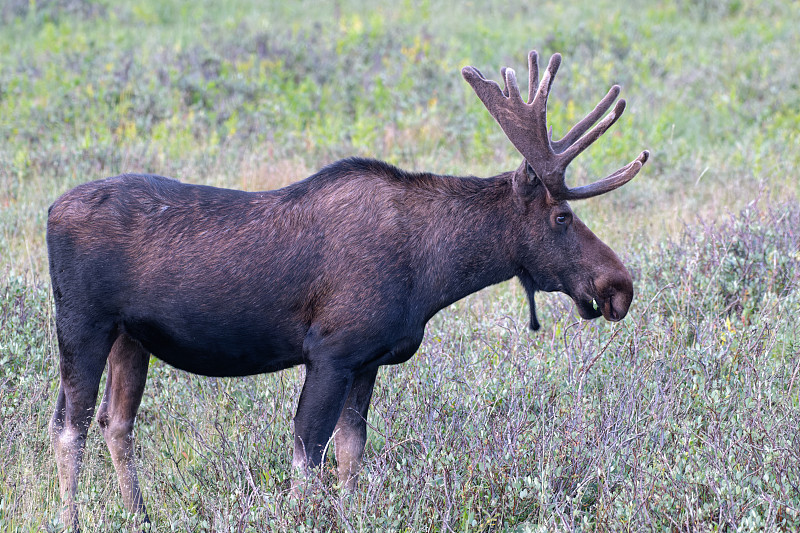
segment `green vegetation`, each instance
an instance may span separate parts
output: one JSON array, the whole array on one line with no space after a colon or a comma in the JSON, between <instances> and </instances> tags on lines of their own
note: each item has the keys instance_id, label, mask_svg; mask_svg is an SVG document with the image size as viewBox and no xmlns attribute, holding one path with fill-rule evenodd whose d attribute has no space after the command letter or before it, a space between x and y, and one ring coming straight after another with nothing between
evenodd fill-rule
<instances>
[{"instance_id":1,"label":"green vegetation","mask_svg":"<svg viewBox=\"0 0 800 533\"><path fill-rule=\"evenodd\" d=\"M621 83L630 108L610 133L573 164L571 184L586 182L621 166L647 147L654 156L634 181L608 196L574 205L579 215L623 257L634 275L637 296L628 319L618 324L580 321L565 296L539 296L541 333L527 332L527 302L515 282L488 289L445 310L432 321L420 352L406 364L381 370L370 415L371 431L361 489L353 496L340 496L328 470L317 492L300 501L287 497L292 418L303 369L244 379L208 379L181 373L153 359L136 433L146 500L157 531L448 531L797 530L800 526L800 232L800 61L799 3L741 0L659 3L603 0L554 3L463 2L449 7L425 0L312 2L210 1L8 0L0 4L0 531L59 531L57 475L46 429L56 395L58 367L44 240L47 207L58 195L81 182L124 172L152 172L200 183L254 190L279 187L347 154L378 157L408 169L486 176L516 167L520 159L459 74L468 63L495 77L503 64L524 72L526 50L565 55L549 107L556 136L594 105L612 83ZM79 492L83 521L88 531L123 531L127 524L109 455L98 431L91 430Z\"/></svg>"}]
</instances>

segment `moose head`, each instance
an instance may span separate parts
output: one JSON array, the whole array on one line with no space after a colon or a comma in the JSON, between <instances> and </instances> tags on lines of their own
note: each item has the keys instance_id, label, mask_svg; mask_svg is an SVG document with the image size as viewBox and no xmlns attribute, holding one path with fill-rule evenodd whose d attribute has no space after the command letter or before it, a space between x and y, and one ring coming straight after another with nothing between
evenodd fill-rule
<instances>
[{"instance_id":1,"label":"moose head","mask_svg":"<svg viewBox=\"0 0 800 533\"><path fill-rule=\"evenodd\" d=\"M612 250L598 239L572 212L566 201L595 197L621 187L635 176L649 158L649 151L643 151L635 160L603 179L588 185L570 188L566 184L565 175L568 165L616 122L625 109L625 100L619 100L613 110L601 122L597 122L619 96L620 86L614 85L594 109L558 141L552 139L552 128L547 128L547 100L556 74L561 62L561 55L556 53L551 58L544 76L539 80L538 53L532 50L528 55L529 89L527 104L522 98L514 70L510 68L500 69L505 87L485 78L476 68L469 66L462 69L462 74L515 147L525 159L512 177L515 200L522 211L527 211L527 202L535 202L531 239L521 239L528 247L521 250L521 264L518 276L527 293L531 308L531 326L535 331L540 327L535 311L534 295L537 290L564 292L574 300L581 317L588 319L604 316L606 320L619 321L626 315L633 297L633 288L630 274Z\"/></svg>"}]
</instances>

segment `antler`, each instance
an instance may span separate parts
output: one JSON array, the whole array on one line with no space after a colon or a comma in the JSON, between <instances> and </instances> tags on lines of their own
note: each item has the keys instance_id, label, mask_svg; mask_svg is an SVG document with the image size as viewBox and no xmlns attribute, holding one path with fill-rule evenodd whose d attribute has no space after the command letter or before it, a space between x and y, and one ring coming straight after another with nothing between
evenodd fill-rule
<instances>
[{"instance_id":1,"label":"antler","mask_svg":"<svg viewBox=\"0 0 800 533\"><path fill-rule=\"evenodd\" d=\"M559 141L552 141L552 127L548 132L546 111L547 99L555 76L561 62L561 55L557 53L552 56L540 83L537 51L531 51L528 56L529 70L529 85L528 104L522 99L514 70L509 68L500 69L506 87L502 90L498 83L487 79L474 67L469 66L462 69L462 75L472 87L490 113L500 125L507 137L523 156L555 200L583 199L600 195L624 185L636 175L649 157L649 152L645 150L635 160L605 178L586 186L567 188L565 181L565 171L570 162L603 134L623 113L626 100L619 100L612 111L598 123L594 125L616 100L621 88L616 84L588 115L580 121Z\"/></svg>"}]
</instances>

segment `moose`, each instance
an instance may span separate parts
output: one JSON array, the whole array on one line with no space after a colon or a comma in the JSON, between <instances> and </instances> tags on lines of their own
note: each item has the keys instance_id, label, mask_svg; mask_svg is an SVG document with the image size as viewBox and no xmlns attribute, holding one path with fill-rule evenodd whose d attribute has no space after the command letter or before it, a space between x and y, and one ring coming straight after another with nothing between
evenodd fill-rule
<instances>
[{"instance_id":1,"label":"moose","mask_svg":"<svg viewBox=\"0 0 800 533\"><path fill-rule=\"evenodd\" d=\"M567 187L564 174L571 161L600 137L622 115L626 101L617 101L621 87L614 85L591 112L557 141L547 127L547 100L562 57L555 53L539 81L538 53L528 54L529 92L524 102L513 68L501 68L504 88L468 65L461 73L524 159L517 169L484 179L406 172L381 161L351 157L328 165L312 176L278 190L249 192L186 184L160 176L127 174L85 183L63 194L50 206L46 234L60 358L60 385L50 429L57 464L64 522L75 531L79 528L76 500L78 474L103 372L108 367L106 385L96 418L112 457L126 509L148 521L135 467L133 427L146 382L150 354L181 370L208 376L245 376L305 365L306 375L294 420L293 466L298 477L312 473L323 462L327 443L333 439L338 478L345 489L355 489L366 441L368 408L379 366L405 363L420 346L427 322L445 306L490 285L518 277L529 301L531 329L539 329L534 297L537 291L561 291L572 298L582 319L623 320L633 299L632 278L616 254L574 215L567 201L599 196L630 182L650 157L647 151L608 177L585 186Z\"/></svg>"}]
</instances>

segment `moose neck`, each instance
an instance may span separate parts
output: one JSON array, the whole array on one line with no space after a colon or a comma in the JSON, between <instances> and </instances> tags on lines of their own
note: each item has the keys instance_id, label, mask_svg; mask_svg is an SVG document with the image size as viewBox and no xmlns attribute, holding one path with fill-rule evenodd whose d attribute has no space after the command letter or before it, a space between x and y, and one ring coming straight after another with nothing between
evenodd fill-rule
<instances>
[{"instance_id":1,"label":"moose neck","mask_svg":"<svg viewBox=\"0 0 800 533\"><path fill-rule=\"evenodd\" d=\"M443 178L443 188L447 193L429 197L427 202L418 204L427 214L428 224L423 228L419 237L422 243L418 269L420 294L428 311L427 320L441 309L464 297L490 285L507 280L515 275L517 269L515 254L517 249L515 223L518 213L514 206L509 175L505 174L486 179L468 178Z\"/></svg>"}]
</instances>

